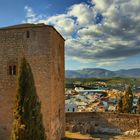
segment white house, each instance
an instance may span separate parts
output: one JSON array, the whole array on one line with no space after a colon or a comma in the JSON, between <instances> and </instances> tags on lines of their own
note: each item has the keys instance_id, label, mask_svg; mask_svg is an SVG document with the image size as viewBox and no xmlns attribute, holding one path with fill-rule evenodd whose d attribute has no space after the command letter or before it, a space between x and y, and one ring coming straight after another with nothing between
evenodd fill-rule
<instances>
[{"instance_id":1,"label":"white house","mask_svg":"<svg viewBox=\"0 0 140 140\"><path fill-rule=\"evenodd\" d=\"M66 104L65 105L65 112L76 112L78 107L77 104L73 103L68 103Z\"/></svg>"}]
</instances>

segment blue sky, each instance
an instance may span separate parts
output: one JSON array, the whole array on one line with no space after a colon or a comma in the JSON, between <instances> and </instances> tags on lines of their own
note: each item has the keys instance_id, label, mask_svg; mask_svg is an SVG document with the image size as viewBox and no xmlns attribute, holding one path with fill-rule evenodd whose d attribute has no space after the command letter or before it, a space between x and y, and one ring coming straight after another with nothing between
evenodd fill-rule
<instances>
[{"instance_id":1,"label":"blue sky","mask_svg":"<svg viewBox=\"0 0 140 140\"><path fill-rule=\"evenodd\" d=\"M65 54L66 62L65 60L66 69L96 68L97 67L113 70L121 69L138 68L140 67L140 4L140 0L134 0L136 1L128 0L67 0L63 1L59 0L41 0L37 1L33 0L0 0L0 27L23 23L27 22L30 23L43 23L55 26L55 27L63 36L66 40L65 45Z\"/></svg>"}]
</instances>

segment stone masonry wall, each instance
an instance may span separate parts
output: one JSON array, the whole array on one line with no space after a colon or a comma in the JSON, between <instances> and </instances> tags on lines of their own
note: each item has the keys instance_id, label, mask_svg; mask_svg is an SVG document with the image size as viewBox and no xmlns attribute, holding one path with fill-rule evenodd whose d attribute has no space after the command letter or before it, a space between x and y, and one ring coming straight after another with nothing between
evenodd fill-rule
<instances>
[{"instance_id":1,"label":"stone masonry wall","mask_svg":"<svg viewBox=\"0 0 140 140\"><path fill-rule=\"evenodd\" d=\"M57 33L52 31L51 38L51 43L52 45L51 50L51 55L53 62L52 60L51 71L52 78L51 82L52 86L51 91L52 91L51 98L52 96L51 109L51 130L50 128L51 134L51 140L57 140L61 139L61 137L64 136L65 128L65 124L64 126L65 120L65 111L64 107L65 101L65 95L60 93L64 93L64 59L64 55L61 54L64 54L64 43L62 39L57 35ZM62 136L60 137L57 136Z\"/></svg>"},{"instance_id":2,"label":"stone masonry wall","mask_svg":"<svg viewBox=\"0 0 140 140\"><path fill-rule=\"evenodd\" d=\"M98 133L104 133L102 132L111 133L120 134L123 132L127 131L136 130L140 131L140 115L124 114L105 113L91 112L78 112L80 113L76 112L78 113L66 113L66 130L73 131L79 131L82 133L91 133L89 134Z\"/></svg>"},{"instance_id":3,"label":"stone masonry wall","mask_svg":"<svg viewBox=\"0 0 140 140\"><path fill-rule=\"evenodd\" d=\"M63 109L64 105L64 97L63 99L64 93L63 89L64 87L64 77L63 73L58 79L58 74L54 72L57 71L59 66L61 71L59 74L64 71L64 41L57 31L53 28L48 26L36 26L29 25L19 28L14 28L0 29L0 111L0 140L8 140L10 136L12 126L13 118L13 109L16 92L16 81L17 75L9 75L8 71L9 65L13 65L13 64L17 66L17 72L18 70L18 65L22 57L26 57L26 58L30 65L34 76L37 93L41 101L41 109L43 116L43 121L45 128L47 136L47 140L60 140L60 138L64 136L64 133L63 128L61 134L55 131L64 127L64 114L61 110L58 115L58 110ZM57 63L52 56L56 57L57 53L60 58L60 64ZM62 47L59 53L59 44ZM29 38L27 38L27 30L29 33ZM57 82L57 91L55 86L55 82ZM54 118L56 118L57 122L53 121ZM57 126L57 130L52 126ZM56 101L56 100L58 100L58 105ZM57 119L61 116L61 119ZM56 52L56 54L52 53ZM56 67L52 66L56 65ZM53 129L53 134L52 132Z\"/></svg>"}]
</instances>

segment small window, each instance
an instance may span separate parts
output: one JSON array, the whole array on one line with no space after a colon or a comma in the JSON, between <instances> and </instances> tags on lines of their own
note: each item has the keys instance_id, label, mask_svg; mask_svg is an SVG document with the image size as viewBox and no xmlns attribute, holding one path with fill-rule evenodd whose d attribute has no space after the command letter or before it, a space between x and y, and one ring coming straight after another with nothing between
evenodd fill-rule
<instances>
[{"instance_id":1,"label":"small window","mask_svg":"<svg viewBox=\"0 0 140 140\"><path fill-rule=\"evenodd\" d=\"M75 108L73 108L73 112L75 112Z\"/></svg>"},{"instance_id":2,"label":"small window","mask_svg":"<svg viewBox=\"0 0 140 140\"><path fill-rule=\"evenodd\" d=\"M16 75L16 66L14 64L13 69L13 75Z\"/></svg>"},{"instance_id":3,"label":"small window","mask_svg":"<svg viewBox=\"0 0 140 140\"><path fill-rule=\"evenodd\" d=\"M16 65L12 65L10 66L9 67L9 75L16 75Z\"/></svg>"},{"instance_id":4,"label":"small window","mask_svg":"<svg viewBox=\"0 0 140 140\"><path fill-rule=\"evenodd\" d=\"M61 110L59 108L59 120L61 117Z\"/></svg>"},{"instance_id":5,"label":"small window","mask_svg":"<svg viewBox=\"0 0 140 140\"><path fill-rule=\"evenodd\" d=\"M12 75L12 66L9 66L9 75Z\"/></svg>"},{"instance_id":6,"label":"small window","mask_svg":"<svg viewBox=\"0 0 140 140\"><path fill-rule=\"evenodd\" d=\"M29 38L30 38L30 32L28 30L26 33L26 37Z\"/></svg>"}]
</instances>

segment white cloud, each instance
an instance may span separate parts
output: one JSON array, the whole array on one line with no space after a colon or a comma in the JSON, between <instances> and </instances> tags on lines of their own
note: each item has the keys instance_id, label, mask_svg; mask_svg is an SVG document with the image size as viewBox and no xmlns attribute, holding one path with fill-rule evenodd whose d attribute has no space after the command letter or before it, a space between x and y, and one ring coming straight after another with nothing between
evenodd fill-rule
<instances>
[{"instance_id":1,"label":"white cloud","mask_svg":"<svg viewBox=\"0 0 140 140\"><path fill-rule=\"evenodd\" d=\"M80 4L76 4L70 7L67 14L70 16L76 17L77 23L79 27L84 26L87 24L92 24L94 20L94 8L89 5L85 4L86 3L82 3Z\"/></svg>"},{"instance_id":2,"label":"white cloud","mask_svg":"<svg viewBox=\"0 0 140 140\"><path fill-rule=\"evenodd\" d=\"M27 6L25 6L24 9L26 12L26 17L29 18L37 16L36 15L31 7Z\"/></svg>"},{"instance_id":3,"label":"white cloud","mask_svg":"<svg viewBox=\"0 0 140 140\"><path fill-rule=\"evenodd\" d=\"M95 8L101 12L105 12L110 6L110 4L111 6L114 0L92 0L92 4L95 4Z\"/></svg>"},{"instance_id":4,"label":"white cloud","mask_svg":"<svg viewBox=\"0 0 140 140\"><path fill-rule=\"evenodd\" d=\"M75 23L74 23L75 21L67 16L66 14L60 14L62 15L51 16L53 17L49 17L43 21L45 22L43 23L54 25L55 27L66 39L72 36L72 34L75 28ZM42 20L38 22L43 22Z\"/></svg>"},{"instance_id":5,"label":"white cloud","mask_svg":"<svg viewBox=\"0 0 140 140\"><path fill-rule=\"evenodd\" d=\"M66 57L70 59L74 59L80 61L90 62L94 62L100 66L114 65L125 59L126 59L130 56L132 56L140 54L140 33L139 35L140 29L140 0L134 0L136 1L128 0L91 0L91 4L82 3L73 5L67 9L64 13L56 15L49 17L45 17L41 15L36 14L31 7L27 6L25 7L26 15L26 22L34 23L38 23L42 22L46 24L51 24L63 35L66 40ZM103 20L100 24L96 24L96 16L99 12L103 16Z\"/></svg>"}]
</instances>

